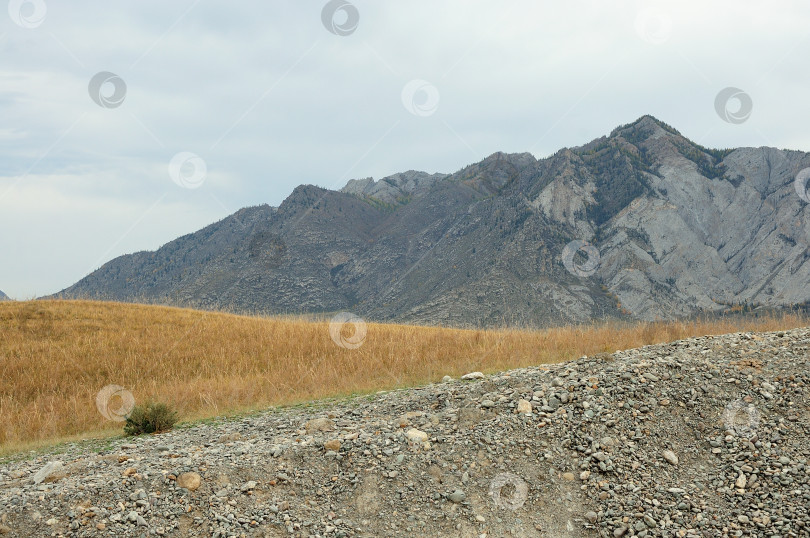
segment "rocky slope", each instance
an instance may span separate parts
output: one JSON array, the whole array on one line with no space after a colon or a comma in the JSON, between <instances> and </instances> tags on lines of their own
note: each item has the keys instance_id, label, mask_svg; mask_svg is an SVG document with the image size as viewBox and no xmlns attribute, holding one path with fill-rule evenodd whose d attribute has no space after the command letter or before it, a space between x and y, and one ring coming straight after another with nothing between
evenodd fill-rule
<instances>
[{"instance_id":1,"label":"rocky slope","mask_svg":"<svg viewBox=\"0 0 810 538\"><path fill-rule=\"evenodd\" d=\"M350 181L340 192L371 198L386 204L402 204L413 198L426 194L435 183L447 177L447 174L429 174L417 171L409 171L375 181L371 178Z\"/></svg>"},{"instance_id":2,"label":"rocky slope","mask_svg":"<svg viewBox=\"0 0 810 538\"><path fill-rule=\"evenodd\" d=\"M0 301L10 300L9 297L0 290Z\"/></svg>"},{"instance_id":3,"label":"rocky slope","mask_svg":"<svg viewBox=\"0 0 810 538\"><path fill-rule=\"evenodd\" d=\"M152 302L269 313L349 311L373 320L452 325L550 325L610 317L652 320L722 310L735 303L778 307L810 300L810 254L807 237L810 221L806 192L796 190L795 176L810 165L810 154L766 148L711 150L698 146L659 120L646 116L584 146L562 150L541 161L528 154L497 154L450 175L408 172L379 180L353 180L340 192L301 185L277 208L262 206L244 209L220 222L170 243L155 252L141 252L113 260L60 294L64 296Z\"/></svg>"},{"instance_id":4,"label":"rocky slope","mask_svg":"<svg viewBox=\"0 0 810 538\"><path fill-rule=\"evenodd\" d=\"M810 410L808 403L810 328L783 332L702 337L581 359L549 367L524 369L334 403L321 402L305 408L276 409L257 416L190 427L165 434L112 442L95 452L81 445L68 446L63 453L0 465L0 534L11 536L145 536L368 537L385 536L700 537L739 536L810 537Z\"/></svg>"}]
</instances>

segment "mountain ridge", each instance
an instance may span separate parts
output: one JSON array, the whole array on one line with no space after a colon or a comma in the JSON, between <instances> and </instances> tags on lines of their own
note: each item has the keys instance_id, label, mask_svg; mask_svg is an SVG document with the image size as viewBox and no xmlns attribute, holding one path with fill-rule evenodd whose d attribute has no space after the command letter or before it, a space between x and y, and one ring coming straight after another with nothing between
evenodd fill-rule
<instances>
[{"instance_id":1,"label":"mountain ridge","mask_svg":"<svg viewBox=\"0 0 810 538\"><path fill-rule=\"evenodd\" d=\"M410 171L378 179L351 180L338 192L307 184L297 187L276 209L266 205L245 208L218 222L166 244L161 249L115 258L57 296L133 300L267 313L324 313L348 310L372 320L464 326L524 325L544 326L603 318L656 320L724 310L741 303L778 307L809 301L810 266L806 231L810 226L806 202L795 193L793 178L810 163L808 153L767 148L708 149L696 144L653 116L644 116L582 146L564 148L541 160L528 153L495 153L450 175ZM587 245L596 248L593 272L581 270Z\"/></svg>"}]
</instances>

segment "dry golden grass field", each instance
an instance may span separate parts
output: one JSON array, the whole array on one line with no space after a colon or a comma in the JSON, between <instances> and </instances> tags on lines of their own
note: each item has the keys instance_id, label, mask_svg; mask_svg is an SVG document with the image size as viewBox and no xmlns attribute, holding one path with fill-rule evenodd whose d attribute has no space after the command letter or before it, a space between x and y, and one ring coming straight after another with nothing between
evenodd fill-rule
<instances>
[{"instance_id":1,"label":"dry golden grass field","mask_svg":"<svg viewBox=\"0 0 810 538\"><path fill-rule=\"evenodd\" d=\"M179 411L182 420L212 417L320 398L370 392L438 381L445 375L457 376L475 370L487 372L562 361L605 351L631 348L690 336L741 331L786 329L806 325L806 319L795 315L755 319L696 322L644 323L632 326L611 324L532 331L518 330L466 330L368 323L366 338L356 350L339 346L331 339L328 322L250 317L165 307L83 301L0 302L0 453L10 453L55 441L120 434L123 424L103 418L96 405L96 396L105 385L120 385L132 393L136 402L156 401L168 403ZM344 337L350 337L354 328L346 324Z\"/></svg>"}]
</instances>

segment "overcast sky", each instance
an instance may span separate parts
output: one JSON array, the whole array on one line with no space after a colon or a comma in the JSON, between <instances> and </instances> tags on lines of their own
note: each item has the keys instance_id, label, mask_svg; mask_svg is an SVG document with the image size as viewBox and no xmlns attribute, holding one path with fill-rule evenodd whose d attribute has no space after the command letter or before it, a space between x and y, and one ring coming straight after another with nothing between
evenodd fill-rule
<instances>
[{"instance_id":1,"label":"overcast sky","mask_svg":"<svg viewBox=\"0 0 810 538\"><path fill-rule=\"evenodd\" d=\"M464 1L274 0L229 2L198 0L117 2L99 1L12 0L0 19L0 289L18 300L51 293L70 285L117 255L154 248L250 205L279 204L300 183L339 189L351 178L382 177L401 171L453 172L496 151L530 152L539 158L598 137L645 114L652 114L702 145L713 147L764 146L810 151L809 69L810 1L576 1ZM718 115L715 104L718 93L731 86L737 94Z\"/></svg>"}]
</instances>

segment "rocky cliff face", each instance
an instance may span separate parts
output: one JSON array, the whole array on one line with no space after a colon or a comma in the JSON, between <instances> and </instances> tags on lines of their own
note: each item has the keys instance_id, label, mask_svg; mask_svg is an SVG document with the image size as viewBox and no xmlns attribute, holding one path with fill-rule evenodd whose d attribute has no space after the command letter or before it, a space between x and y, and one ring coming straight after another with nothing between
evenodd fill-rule
<instances>
[{"instance_id":1,"label":"rocky cliff face","mask_svg":"<svg viewBox=\"0 0 810 538\"><path fill-rule=\"evenodd\" d=\"M428 192L435 183L447 177L447 174L432 174L416 171L408 171L375 181L371 178L350 180L341 192L357 195L388 204L400 205L408 202L414 197L420 196Z\"/></svg>"},{"instance_id":2,"label":"rocky cliff face","mask_svg":"<svg viewBox=\"0 0 810 538\"><path fill-rule=\"evenodd\" d=\"M549 325L609 317L655 320L725 309L736 302L778 307L810 300L807 195L795 187L794 177L810 164L810 154L766 148L710 150L694 144L667 125L648 116L581 147L562 150L541 161L528 154L496 154L450 175L407 172L379 180L352 180L340 193L311 186L299 186L277 209L266 206L247 208L194 234L179 238L156 251L119 257L64 291L60 295L151 302L274 313L351 311L368 319L451 325Z\"/></svg>"}]
</instances>

